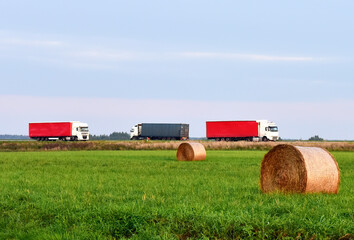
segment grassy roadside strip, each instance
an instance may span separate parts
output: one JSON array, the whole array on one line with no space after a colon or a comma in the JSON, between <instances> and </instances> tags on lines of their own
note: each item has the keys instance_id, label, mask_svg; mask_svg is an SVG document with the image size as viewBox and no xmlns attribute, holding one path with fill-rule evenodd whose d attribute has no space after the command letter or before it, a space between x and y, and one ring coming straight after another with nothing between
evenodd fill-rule
<instances>
[{"instance_id":1,"label":"grassy roadside strip","mask_svg":"<svg viewBox=\"0 0 354 240\"><path fill-rule=\"evenodd\" d=\"M15 152L38 151L69 151L92 150L176 150L181 142L182 141L98 141L76 142L64 142L58 141L48 142L26 141L0 141L0 152ZM204 141L195 141L203 144L207 150L268 150L279 144L290 144L298 146L321 147L331 151L354 151L354 142L310 142L306 141L286 142L278 141L280 142L247 142L243 141L235 142L226 142Z\"/></svg>"}]
</instances>

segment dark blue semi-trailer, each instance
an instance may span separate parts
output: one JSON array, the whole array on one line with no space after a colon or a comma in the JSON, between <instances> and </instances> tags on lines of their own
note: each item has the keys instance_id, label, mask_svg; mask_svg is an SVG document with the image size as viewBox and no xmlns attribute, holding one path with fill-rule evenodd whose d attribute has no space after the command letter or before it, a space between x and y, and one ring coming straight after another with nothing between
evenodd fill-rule
<instances>
[{"instance_id":1,"label":"dark blue semi-trailer","mask_svg":"<svg viewBox=\"0 0 354 240\"><path fill-rule=\"evenodd\" d=\"M133 140L147 139L156 140L185 140L189 139L189 124L181 123L141 123L132 127L130 134L130 139Z\"/></svg>"}]
</instances>

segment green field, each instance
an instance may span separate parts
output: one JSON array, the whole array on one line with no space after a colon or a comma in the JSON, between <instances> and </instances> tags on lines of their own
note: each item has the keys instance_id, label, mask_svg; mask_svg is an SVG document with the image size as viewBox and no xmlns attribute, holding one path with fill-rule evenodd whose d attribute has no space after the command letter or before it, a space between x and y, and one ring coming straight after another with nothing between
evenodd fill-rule
<instances>
[{"instance_id":1,"label":"green field","mask_svg":"<svg viewBox=\"0 0 354 240\"><path fill-rule=\"evenodd\" d=\"M176 162L176 151L162 151L69 151L47 152L0 152L0 239L190 239L275 239L309 239L313 238L348 239L353 238L354 228L354 152L332 152L338 163L341 170L341 181L339 193L335 195L322 194L292 195L277 194L267 195L260 193L259 186L260 164L266 151L207 151L207 161L195 162Z\"/></svg>"}]
</instances>

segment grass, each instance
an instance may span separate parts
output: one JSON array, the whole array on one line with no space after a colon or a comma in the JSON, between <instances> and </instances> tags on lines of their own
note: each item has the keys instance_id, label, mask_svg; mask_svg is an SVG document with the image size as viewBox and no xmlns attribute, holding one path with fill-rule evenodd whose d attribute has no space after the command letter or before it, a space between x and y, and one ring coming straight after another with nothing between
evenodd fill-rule
<instances>
[{"instance_id":1,"label":"grass","mask_svg":"<svg viewBox=\"0 0 354 240\"><path fill-rule=\"evenodd\" d=\"M354 228L353 224L354 220L353 204L354 200L354 152L331 152L337 160L341 170L341 181L339 194L335 195L322 194L290 195L277 194L267 195L260 193L259 186L260 163L266 151L207 151L207 161L197 162L176 162L175 151L61 151L57 152L0 152L0 230L0 239L236 239L295 239L324 239L353 238Z\"/></svg>"}]
</instances>

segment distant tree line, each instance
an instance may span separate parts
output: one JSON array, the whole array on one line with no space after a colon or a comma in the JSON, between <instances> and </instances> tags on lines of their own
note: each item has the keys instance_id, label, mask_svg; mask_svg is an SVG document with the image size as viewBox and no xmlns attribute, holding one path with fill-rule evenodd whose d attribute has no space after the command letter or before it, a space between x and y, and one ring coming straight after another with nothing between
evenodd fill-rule
<instances>
[{"instance_id":1,"label":"distant tree line","mask_svg":"<svg viewBox=\"0 0 354 240\"><path fill-rule=\"evenodd\" d=\"M114 132L108 135L90 135L90 140L128 140L130 139L130 135L128 133L124 132Z\"/></svg>"},{"instance_id":2,"label":"distant tree line","mask_svg":"<svg viewBox=\"0 0 354 240\"><path fill-rule=\"evenodd\" d=\"M317 135L314 136L309 138L309 141L322 141L325 140Z\"/></svg>"},{"instance_id":3,"label":"distant tree line","mask_svg":"<svg viewBox=\"0 0 354 240\"><path fill-rule=\"evenodd\" d=\"M130 139L130 135L126 132L114 132L108 135L102 134L104 135L90 135L90 139L93 140L128 140ZM26 135L18 135L4 134L0 134L0 139L3 140L27 140L30 138ZM314 136L309 138L308 140L311 141L321 141L325 140L317 135ZM190 138L193 140L205 140L205 138ZM292 139L286 139L290 141ZM285 140L283 139L278 139L281 140Z\"/></svg>"},{"instance_id":4,"label":"distant tree line","mask_svg":"<svg viewBox=\"0 0 354 240\"><path fill-rule=\"evenodd\" d=\"M0 135L0 139L5 140L28 140L29 138L28 136L24 135L18 135L2 134L4 135Z\"/></svg>"}]
</instances>

